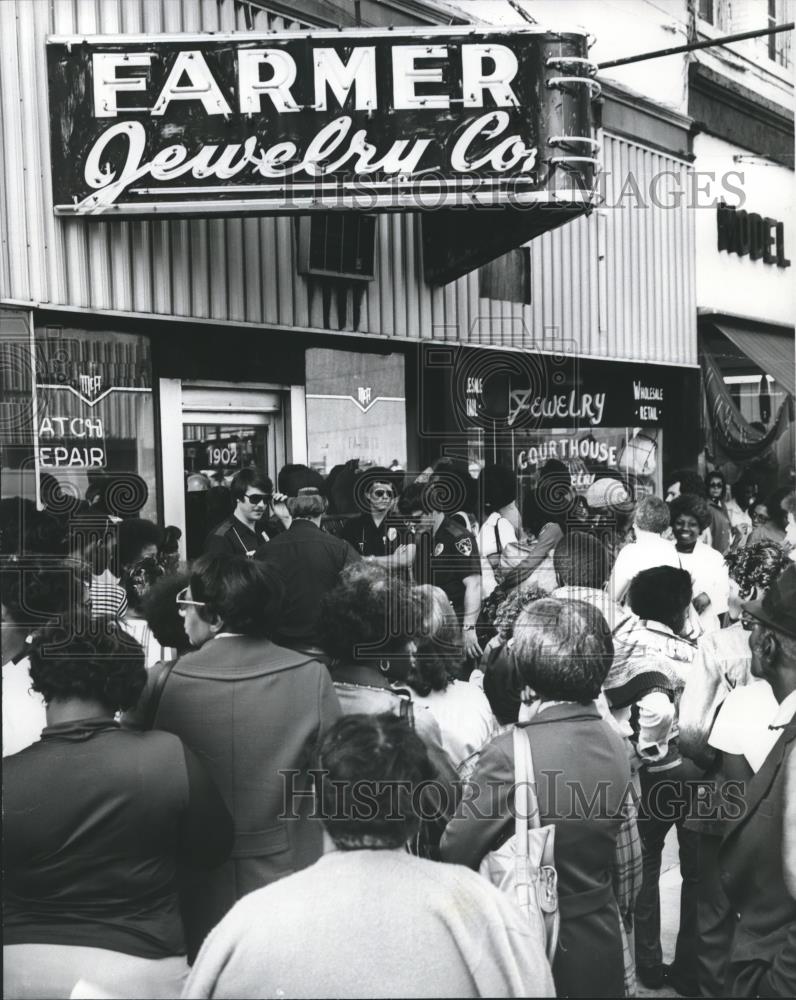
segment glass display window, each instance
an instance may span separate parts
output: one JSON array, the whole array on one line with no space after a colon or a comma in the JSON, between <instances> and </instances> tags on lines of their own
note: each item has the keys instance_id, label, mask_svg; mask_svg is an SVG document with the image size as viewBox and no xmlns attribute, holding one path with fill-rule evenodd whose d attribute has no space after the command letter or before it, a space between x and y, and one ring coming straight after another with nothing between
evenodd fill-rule
<instances>
[{"instance_id":1,"label":"glass display window","mask_svg":"<svg viewBox=\"0 0 796 1000\"><path fill-rule=\"evenodd\" d=\"M511 433L513 458L521 486L534 486L541 468L551 459L563 462L569 471L573 487L584 498L590 486L600 478L612 478L621 480L630 486L634 497L657 492L660 496L662 487L660 459L662 444L662 431L657 428L600 427L588 429L519 429Z\"/></svg>"},{"instance_id":2,"label":"glass display window","mask_svg":"<svg viewBox=\"0 0 796 1000\"><path fill-rule=\"evenodd\" d=\"M157 492L154 409L149 338L132 334L49 327L35 330L35 417L32 428L34 462L39 505L46 505L55 482L65 492L93 506L99 504L109 514L123 518L136 515L157 520Z\"/></svg>"},{"instance_id":3,"label":"glass display window","mask_svg":"<svg viewBox=\"0 0 796 1000\"><path fill-rule=\"evenodd\" d=\"M309 464L326 476L332 468L358 458L360 469L375 465L405 469L407 457L405 381L404 357L398 354L379 355L313 347L306 352L306 398L308 450Z\"/></svg>"}]
</instances>

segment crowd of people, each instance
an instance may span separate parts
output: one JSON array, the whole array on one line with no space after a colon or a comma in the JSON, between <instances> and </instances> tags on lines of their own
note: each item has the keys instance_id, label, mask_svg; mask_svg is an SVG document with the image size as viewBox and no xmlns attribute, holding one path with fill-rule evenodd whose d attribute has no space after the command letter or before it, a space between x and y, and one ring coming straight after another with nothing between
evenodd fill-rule
<instances>
[{"instance_id":1,"label":"crowd of people","mask_svg":"<svg viewBox=\"0 0 796 1000\"><path fill-rule=\"evenodd\" d=\"M466 462L444 458L414 478L397 468L350 469L333 483L306 466L286 465L274 483L252 467L238 471L190 563L178 561L178 531L104 507L70 508L49 484L42 505L4 501L2 528L5 997L635 996L639 985L695 997L796 995L796 499L786 488L762 502L748 477L728 487L721 472L677 471L663 496L635 495L632 484L606 477L578 494L564 465L550 460L522 496L513 469L489 464L474 478ZM683 881L674 961L662 961L660 884L664 841L675 828Z\"/></svg>"}]
</instances>

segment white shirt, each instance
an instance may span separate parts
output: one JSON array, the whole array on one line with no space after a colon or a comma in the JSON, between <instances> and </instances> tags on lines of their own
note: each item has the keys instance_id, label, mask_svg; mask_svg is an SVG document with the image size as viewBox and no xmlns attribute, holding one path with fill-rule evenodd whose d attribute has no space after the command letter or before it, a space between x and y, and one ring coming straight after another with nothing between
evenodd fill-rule
<instances>
[{"instance_id":1,"label":"white shirt","mask_svg":"<svg viewBox=\"0 0 796 1000\"><path fill-rule=\"evenodd\" d=\"M39 740L42 731L46 725L46 709L44 700L41 694L32 691L29 671L30 659L26 657L16 662L10 661L2 666L2 753L4 758L26 748Z\"/></svg>"},{"instance_id":2,"label":"white shirt","mask_svg":"<svg viewBox=\"0 0 796 1000\"><path fill-rule=\"evenodd\" d=\"M442 746L456 767L491 738L497 730L497 724L486 696L476 685L465 681L455 680L442 691L433 691L424 697L412 692L413 703L427 707L440 725Z\"/></svg>"},{"instance_id":3,"label":"white shirt","mask_svg":"<svg viewBox=\"0 0 796 1000\"><path fill-rule=\"evenodd\" d=\"M681 564L673 542L662 538L659 534L643 530L635 527L636 541L625 546L619 552L606 588L611 599L618 603L624 602L631 583L635 576L642 571L660 566L671 566L679 568Z\"/></svg>"},{"instance_id":4,"label":"white shirt","mask_svg":"<svg viewBox=\"0 0 796 1000\"><path fill-rule=\"evenodd\" d=\"M788 695L780 704L777 712L770 724L779 727L789 724L796 710L796 690Z\"/></svg>"},{"instance_id":5,"label":"white shirt","mask_svg":"<svg viewBox=\"0 0 796 1000\"><path fill-rule=\"evenodd\" d=\"M517 544L517 539L515 529L509 521L495 510L486 520L478 533L478 546L481 559L481 573L482 597L486 598L493 592L497 585L497 580L489 557L497 555L510 544Z\"/></svg>"},{"instance_id":6,"label":"white shirt","mask_svg":"<svg viewBox=\"0 0 796 1000\"><path fill-rule=\"evenodd\" d=\"M775 725L784 708L787 712L788 701L794 698L793 693L779 705L769 684L763 680L757 680L745 686L731 691L721 705L708 740L709 745L725 753L744 756L755 773L759 770L768 754L780 735L780 731L770 729L769 725ZM790 707L789 720L796 705L795 701Z\"/></svg>"},{"instance_id":7,"label":"white shirt","mask_svg":"<svg viewBox=\"0 0 796 1000\"><path fill-rule=\"evenodd\" d=\"M682 567L690 573L692 579L693 597L705 592L710 599L712 605L699 617L704 627L707 623L703 620L706 614L719 615L728 611L729 588L729 576L727 567L722 555L710 546L698 541L692 553L676 552Z\"/></svg>"},{"instance_id":8,"label":"white shirt","mask_svg":"<svg viewBox=\"0 0 796 1000\"><path fill-rule=\"evenodd\" d=\"M742 509L735 499L731 499L725 504L730 523L733 528L739 525L747 525L751 530L752 524L750 515Z\"/></svg>"}]
</instances>

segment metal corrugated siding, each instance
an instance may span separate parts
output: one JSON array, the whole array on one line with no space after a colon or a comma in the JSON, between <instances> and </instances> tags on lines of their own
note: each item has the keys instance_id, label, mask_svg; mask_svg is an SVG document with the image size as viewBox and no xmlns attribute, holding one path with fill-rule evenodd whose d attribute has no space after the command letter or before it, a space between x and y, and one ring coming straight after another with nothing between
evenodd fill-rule
<instances>
[{"instance_id":1,"label":"metal corrugated siding","mask_svg":"<svg viewBox=\"0 0 796 1000\"><path fill-rule=\"evenodd\" d=\"M531 242L532 306L505 303L500 306L482 298L479 311L493 318L488 343L519 347L518 333L526 323L524 345L592 356L645 360L660 363L696 363L696 317L693 216L687 202L689 167L686 163L612 135L603 136L603 166L606 173L606 203L587 218L580 218ZM650 202L650 182L664 170L677 175L672 182L682 194L681 204L667 207ZM598 229L603 224L606 230L604 260L598 260L600 243Z\"/></svg>"},{"instance_id":2,"label":"metal corrugated siding","mask_svg":"<svg viewBox=\"0 0 796 1000\"><path fill-rule=\"evenodd\" d=\"M204 219L99 223L52 215L45 43L46 34L248 30L243 7L225 0L4 0L0 4L0 151L4 168L0 193L4 240L0 255L0 293L4 298L85 308L324 329L324 294L320 284L295 273L295 228L290 218ZM684 363L696 362L693 225L685 205L677 209L599 210L605 214L607 249L605 261L598 262L598 212L539 238L531 243L531 306L479 298L477 271L443 288L427 286L421 276L421 235L418 217L408 214L385 215L378 218L375 274L363 293L358 331L394 337L525 347L533 344L570 353ZM609 173L609 194L616 194L629 170L644 181L662 168L686 173L686 164L612 136L604 136L603 159ZM332 296L328 328L353 330L353 291L349 291L341 325L336 292ZM251 26L256 30L278 30L302 26L258 9Z\"/></svg>"}]
</instances>

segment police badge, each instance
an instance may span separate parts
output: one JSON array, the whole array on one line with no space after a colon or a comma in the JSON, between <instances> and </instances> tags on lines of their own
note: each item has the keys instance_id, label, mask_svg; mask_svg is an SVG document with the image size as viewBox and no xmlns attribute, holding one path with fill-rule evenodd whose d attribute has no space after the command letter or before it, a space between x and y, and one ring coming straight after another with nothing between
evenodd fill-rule
<instances>
[{"instance_id":1,"label":"police badge","mask_svg":"<svg viewBox=\"0 0 796 1000\"><path fill-rule=\"evenodd\" d=\"M472 539L469 537L464 537L456 541L456 548L458 552L465 556L471 556L473 549Z\"/></svg>"},{"instance_id":2,"label":"police badge","mask_svg":"<svg viewBox=\"0 0 796 1000\"><path fill-rule=\"evenodd\" d=\"M393 542L397 537L397 530L394 526L390 526L387 531L387 535L386 536L388 541Z\"/></svg>"}]
</instances>

